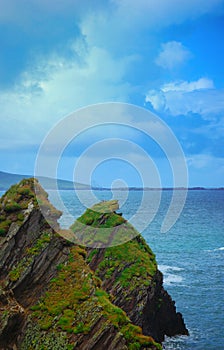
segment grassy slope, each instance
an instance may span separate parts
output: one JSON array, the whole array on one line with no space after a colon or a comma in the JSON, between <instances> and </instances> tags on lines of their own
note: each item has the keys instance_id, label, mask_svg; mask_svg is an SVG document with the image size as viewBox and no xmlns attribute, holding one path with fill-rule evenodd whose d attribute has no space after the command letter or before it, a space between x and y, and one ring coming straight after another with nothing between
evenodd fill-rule
<instances>
[{"instance_id":1,"label":"grassy slope","mask_svg":"<svg viewBox=\"0 0 224 350\"><path fill-rule=\"evenodd\" d=\"M112 242L116 244L117 239L116 236L128 235L136 238L127 241L126 243L104 249L104 257L102 261L96 269L96 275L103 275L103 279L110 279L115 270L120 271L119 277L116 282L123 287L128 287L132 291L140 285L149 285L157 269L157 264L155 258L155 256L141 235L121 216L114 212L115 207L117 210L116 201L107 201L96 205L91 209L87 209L83 215L72 225L71 229L75 234L80 231L79 224L85 225L83 229L89 232L89 238L91 238L91 232L88 228L101 228L98 237L102 239L104 234L108 235L107 231L105 232L103 228L110 228L110 236L114 229L116 229ZM92 250L88 258L88 262L100 251L97 248ZM103 208L106 208L103 215Z\"/></svg>"}]
</instances>

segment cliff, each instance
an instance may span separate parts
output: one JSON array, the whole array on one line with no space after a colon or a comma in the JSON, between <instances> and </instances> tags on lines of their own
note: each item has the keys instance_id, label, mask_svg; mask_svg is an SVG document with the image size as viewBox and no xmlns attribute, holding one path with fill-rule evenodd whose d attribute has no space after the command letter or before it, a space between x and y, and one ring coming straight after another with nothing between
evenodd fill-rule
<instances>
[{"instance_id":1,"label":"cliff","mask_svg":"<svg viewBox=\"0 0 224 350\"><path fill-rule=\"evenodd\" d=\"M76 235L80 230L80 223L87 225L85 230L89 233L89 238L96 244L96 240L93 241L92 232L87 229L89 225L93 228L110 227L109 233L103 230L97 234L97 245L101 244L105 246L105 236L107 236L107 243L111 244L117 241L117 237L125 236L130 237L136 237L123 244L107 248L101 248L87 249L87 262L90 267L101 280L103 289L112 296L113 303L124 310L133 323L141 327L144 335L152 336L157 342L162 342L165 335L172 336L179 334L187 335L188 333L181 314L176 312L175 304L167 292L163 289L163 278L162 273L158 270L155 256L141 235L122 217L114 212L119 207L115 200L98 204L92 208L98 212L92 213L92 209L87 209L85 213L73 224L72 229ZM103 215L101 207L105 208ZM87 242L87 234L85 239ZM98 240L101 236L101 241Z\"/></svg>"},{"instance_id":2,"label":"cliff","mask_svg":"<svg viewBox=\"0 0 224 350\"><path fill-rule=\"evenodd\" d=\"M40 209L35 196L33 179L25 179L17 185L12 186L0 200L0 349L26 350L31 349L62 349L99 350L107 348L111 350L128 349L161 349L160 343L165 335L187 334L181 315L176 312L173 302L162 286L162 276L157 269L155 257L140 235L126 244L111 248L96 249L87 249L71 243L58 234L59 227L56 221L62 214L49 203L46 192L39 186L38 190L40 199L39 203L45 211L45 218ZM89 226L109 224L112 229L126 219L109 210L100 222L96 218L88 221ZM86 218L85 214L72 226L75 232L79 223Z\"/></svg>"}]
</instances>

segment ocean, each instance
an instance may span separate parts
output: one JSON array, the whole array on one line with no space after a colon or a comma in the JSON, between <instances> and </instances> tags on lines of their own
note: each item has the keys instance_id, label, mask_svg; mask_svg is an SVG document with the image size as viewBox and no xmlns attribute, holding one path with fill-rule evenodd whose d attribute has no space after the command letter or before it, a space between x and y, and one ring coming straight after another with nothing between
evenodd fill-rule
<instances>
[{"instance_id":1,"label":"ocean","mask_svg":"<svg viewBox=\"0 0 224 350\"><path fill-rule=\"evenodd\" d=\"M223 326L224 322L224 230L224 190L192 190L188 192L186 202L181 215L173 227L166 233L161 233L160 229L172 196L172 191L162 191L162 196L159 208L152 221L142 234L155 254L158 265L164 276L164 286L176 303L177 311L182 313L190 335L167 338L163 344L164 349L169 350L173 349L178 350L224 350ZM129 219L135 214L140 205L142 196L142 191L130 191L125 203L121 206L120 210L125 218ZM61 191L61 197L66 207L75 218L82 214L85 208L79 201L74 191ZM153 206L154 191L147 191L146 196L147 200L142 209L146 218ZM108 191L95 191L96 198L107 200L112 198L112 193ZM62 227L67 227L72 223L70 215L63 215L60 220ZM125 195L120 191L114 191L113 195L122 203ZM58 207L54 191L49 191L49 197L53 204ZM88 190L85 194L88 198Z\"/></svg>"}]
</instances>

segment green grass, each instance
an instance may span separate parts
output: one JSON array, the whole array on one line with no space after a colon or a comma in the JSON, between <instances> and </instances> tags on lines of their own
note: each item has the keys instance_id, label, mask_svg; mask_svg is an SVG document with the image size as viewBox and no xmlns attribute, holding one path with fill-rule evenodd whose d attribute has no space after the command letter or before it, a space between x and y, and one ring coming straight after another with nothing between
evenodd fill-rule
<instances>
[{"instance_id":1,"label":"green grass","mask_svg":"<svg viewBox=\"0 0 224 350\"><path fill-rule=\"evenodd\" d=\"M129 350L140 349L141 347L155 345L158 349L162 349L162 347L154 341L152 337L142 335L142 329L137 326L132 324L124 311L120 308L112 304L109 299L110 299L109 295L103 290L97 289L95 293L101 306L103 307L103 314L123 335L127 342Z\"/></svg>"},{"instance_id":2,"label":"green grass","mask_svg":"<svg viewBox=\"0 0 224 350\"><path fill-rule=\"evenodd\" d=\"M91 209L87 209L85 213L79 218L78 217L77 221L85 225L88 225L94 227L112 228L113 227L118 226L126 222L126 221L123 217L118 215L115 213L105 213L97 212Z\"/></svg>"},{"instance_id":3,"label":"green grass","mask_svg":"<svg viewBox=\"0 0 224 350\"><path fill-rule=\"evenodd\" d=\"M135 237L138 233L122 216L113 211L104 213L95 211L96 204L92 209L87 209L83 215L77 219L71 227L71 230L82 245L93 246L97 243L97 246L118 245ZM102 209L105 204L106 206L105 210L107 210L108 203L111 201L100 203Z\"/></svg>"},{"instance_id":4,"label":"green grass","mask_svg":"<svg viewBox=\"0 0 224 350\"><path fill-rule=\"evenodd\" d=\"M78 246L73 246L70 252L69 261L58 269L58 274L51 282L47 292L36 305L32 307L32 319L37 324L40 329L40 338L43 331L52 332L57 330L57 332L65 332L68 338L79 334L88 334L96 322L103 316L105 320L103 327L112 325L122 333L124 337L128 342L128 349L137 349L139 345L154 344L152 338L142 336L141 328L133 325L123 310L111 303L111 297L105 291L98 287L99 283L96 280L94 275L86 264L83 255L83 249ZM161 349L159 345L156 345L158 349ZM136 344L135 348L132 344Z\"/></svg>"},{"instance_id":5,"label":"green grass","mask_svg":"<svg viewBox=\"0 0 224 350\"><path fill-rule=\"evenodd\" d=\"M91 262L91 261L96 254L97 254L98 250L99 249L92 249L89 255L89 257L88 255L86 262L87 260L87 263Z\"/></svg>"},{"instance_id":6,"label":"green grass","mask_svg":"<svg viewBox=\"0 0 224 350\"><path fill-rule=\"evenodd\" d=\"M26 214L26 210L31 202L36 209L38 206L38 199L42 205L41 209L42 209L52 222L54 225L55 219L60 218L61 212L54 208L52 204L48 200L48 195L42 188L34 178L24 179L19 183L10 187L6 193L0 198L0 237L6 236L12 222L17 222L18 225L22 225L22 223L25 218ZM39 194L36 197L36 191Z\"/></svg>"},{"instance_id":7,"label":"green grass","mask_svg":"<svg viewBox=\"0 0 224 350\"><path fill-rule=\"evenodd\" d=\"M39 239L36 240L36 242L33 242L33 245L27 248L25 256L15 265L9 273L9 279L14 282L18 280L29 266L32 262L35 256L39 254L48 244L49 243L51 238L51 234L47 232L43 232Z\"/></svg>"},{"instance_id":8,"label":"green grass","mask_svg":"<svg viewBox=\"0 0 224 350\"><path fill-rule=\"evenodd\" d=\"M34 187L32 178L28 180L23 180L18 184L11 186L9 190L0 198L0 236L6 236L12 222L17 222L19 225L24 219L23 209L26 209L30 200L35 201L34 197L35 195L32 189Z\"/></svg>"},{"instance_id":9,"label":"green grass","mask_svg":"<svg viewBox=\"0 0 224 350\"><path fill-rule=\"evenodd\" d=\"M124 218L113 211L105 213L100 212L96 212L93 208L97 208L96 204L92 209L87 209L83 215L75 221L71 228L77 236L81 235L89 243L98 241L106 245L109 241L114 246L106 248L104 252L104 257L96 269L96 274L104 279L110 279L118 271L116 283L133 290L140 284L144 286L149 286L154 275L157 270L157 264L155 258L155 256L144 240L134 228ZM87 258L87 262L90 263L99 250L95 248L91 250ZM110 202L111 201L98 203L99 208L108 207ZM128 241L123 244L118 244L125 241Z\"/></svg>"},{"instance_id":10,"label":"green grass","mask_svg":"<svg viewBox=\"0 0 224 350\"><path fill-rule=\"evenodd\" d=\"M29 201L31 199L35 199L36 195L35 196L34 183L37 184L37 182L32 178L28 179L24 179L17 184L14 185L9 188L7 192L3 195L1 199L1 203L3 204L3 208L7 206L9 206L16 203L16 204L21 206L23 205L25 201Z\"/></svg>"},{"instance_id":11,"label":"green grass","mask_svg":"<svg viewBox=\"0 0 224 350\"><path fill-rule=\"evenodd\" d=\"M31 255L32 256L37 255L47 246L51 239L51 233L49 232L43 232L41 236L36 241L33 246L27 248L27 256Z\"/></svg>"},{"instance_id":12,"label":"green grass","mask_svg":"<svg viewBox=\"0 0 224 350\"><path fill-rule=\"evenodd\" d=\"M67 265L60 265L58 272L58 276L52 280L48 293L45 296L35 307L35 311L34 316L37 317L39 326L43 329L54 322L55 318L59 317L56 325L61 329L69 332L73 332L75 326L74 321L74 311L70 310L76 310L79 305L89 298L92 288L91 282L92 280L90 270L87 275L81 276L83 269L83 262L82 249L75 246L72 250L73 260L71 258Z\"/></svg>"},{"instance_id":13,"label":"green grass","mask_svg":"<svg viewBox=\"0 0 224 350\"><path fill-rule=\"evenodd\" d=\"M18 211L22 209L20 205L14 201L10 201L12 202L8 202L5 206L4 209L6 213L12 213Z\"/></svg>"},{"instance_id":14,"label":"green grass","mask_svg":"<svg viewBox=\"0 0 224 350\"><path fill-rule=\"evenodd\" d=\"M0 236L3 236L4 237L7 233L12 221L8 219L3 220L5 221L0 222Z\"/></svg>"},{"instance_id":15,"label":"green grass","mask_svg":"<svg viewBox=\"0 0 224 350\"><path fill-rule=\"evenodd\" d=\"M151 282L152 278L157 270L157 264L155 258L155 256L151 250L147 245L142 237L139 235L134 239L124 244L113 247L106 248L104 254L103 260L99 264L96 270L96 274L103 279L110 279L113 274L117 272L117 276L116 283L121 285L123 287L127 287L131 290L133 290L140 285L149 286ZM88 258L88 261L91 261L92 256L91 252ZM93 254L96 254L95 249Z\"/></svg>"}]
</instances>

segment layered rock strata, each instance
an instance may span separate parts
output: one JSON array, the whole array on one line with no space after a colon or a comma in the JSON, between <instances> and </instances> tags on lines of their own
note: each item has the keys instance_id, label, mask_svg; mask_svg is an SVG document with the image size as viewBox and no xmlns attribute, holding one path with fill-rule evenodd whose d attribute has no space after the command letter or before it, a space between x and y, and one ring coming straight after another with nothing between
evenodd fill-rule
<instances>
[{"instance_id":1,"label":"layered rock strata","mask_svg":"<svg viewBox=\"0 0 224 350\"><path fill-rule=\"evenodd\" d=\"M62 349L98 350L105 349L114 350L161 349L160 343L165 335L188 334L181 315L176 312L174 304L162 285L162 275L158 270L153 254L140 235L123 245L102 249L87 249L71 242L62 237L57 221L61 213L52 206L46 193L34 179L25 179L17 185L11 187L0 200L0 349L36 350L43 349L53 350ZM89 219L87 226L109 225L113 231L126 220L116 213L114 203L103 203L112 209L100 215L99 223L94 213L94 220ZM85 214L71 227L75 232L80 222L85 219ZM34 184L38 193L39 203L37 202Z\"/></svg>"}]
</instances>

